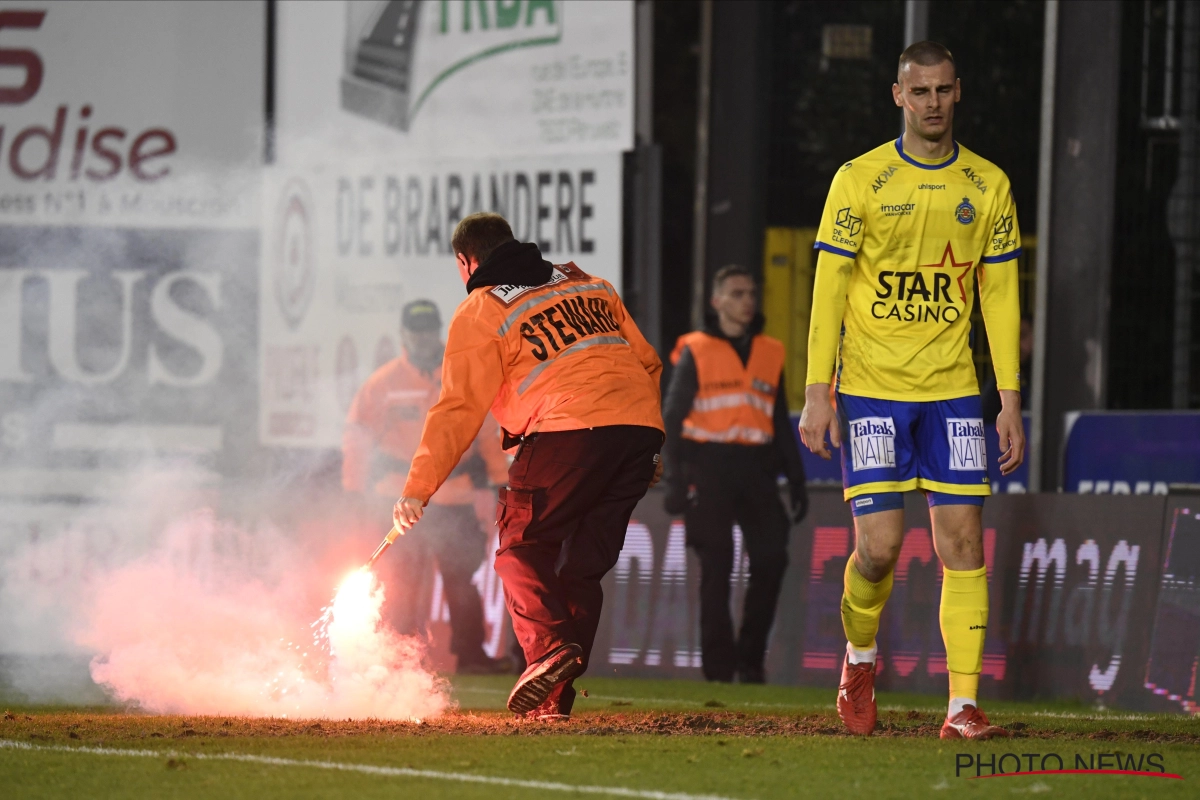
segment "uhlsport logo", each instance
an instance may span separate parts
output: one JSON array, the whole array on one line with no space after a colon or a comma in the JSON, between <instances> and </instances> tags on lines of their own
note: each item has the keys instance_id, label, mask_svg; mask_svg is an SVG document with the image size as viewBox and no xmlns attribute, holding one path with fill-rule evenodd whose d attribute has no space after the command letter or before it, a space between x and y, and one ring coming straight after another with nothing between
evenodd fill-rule
<instances>
[{"instance_id":1,"label":"uhlsport logo","mask_svg":"<svg viewBox=\"0 0 1200 800\"><path fill-rule=\"evenodd\" d=\"M557 44L561 39L565 3L560 0L486 0L454 2L443 0L377 0L373 3L348 3L348 12L345 73L341 82L341 102L343 109L406 132L429 97L455 74L482 61L522 48Z\"/></svg>"},{"instance_id":2,"label":"uhlsport logo","mask_svg":"<svg viewBox=\"0 0 1200 800\"><path fill-rule=\"evenodd\" d=\"M294 178L285 187L279 208L274 255L274 291L279 310L290 328L296 328L303 319L314 294L316 276L312 235L312 199L306 184Z\"/></svg>"},{"instance_id":3,"label":"uhlsport logo","mask_svg":"<svg viewBox=\"0 0 1200 800\"><path fill-rule=\"evenodd\" d=\"M948 443L950 452L949 465L950 470L967 471L975 471L986 470L985 445L983 422L981 418L947 418Z\"/></svg>"},{"instance_id":4,"label":"uhlsport logo","mask_svg":"<svg viewBox=\"0 0 1200 800\"><path fill-rule=\"evenodd\" d=\"M852 470L857 471L868 469L895 468L895 425L892 417L863 417L849 421L850 442L852 455Z\"/></svg>"},{"instance_id":5,"label":"uhlsport logo","mask_svg":"<svg viewBox=\"0 0 1200 800\"><path fill-rule=\"evenodd\" d=\"M955 217L958 222L962 224L969 224L974 222L976 215L976 211L974 207L970 202L968 198L964 197L962 202L956 208L955 213Z\"/></svg>"}]
</instances>

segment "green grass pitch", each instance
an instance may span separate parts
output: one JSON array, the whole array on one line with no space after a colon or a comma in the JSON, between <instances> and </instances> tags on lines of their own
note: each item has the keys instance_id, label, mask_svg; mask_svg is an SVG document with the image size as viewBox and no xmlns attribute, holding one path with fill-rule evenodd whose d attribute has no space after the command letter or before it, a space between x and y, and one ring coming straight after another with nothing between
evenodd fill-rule
<instances>
[{"instance_id":1,"label":"green grass pitch","mask_svg":"<svg viewBox=\"0 0 1200 800\"><path fill-rule=\"evenodd\" d=\"M940 698L890 693L880 694L880 731L868 740L843 734L833 707L834 689L716 685L696 682L585 678L576 685L587 690L569 723L520 723L502 709L512 678L464 678L453 681L458 710L422 724L376 721L295 720L159 716L129 713L113 707L10 707L0 720L0 796L16 798L347 798L402 797L471 798L597 796L684 800L700 798L853 797L1008 797L1025 794L1096 798L1200 797L1200 722L1193 718L1102 712L1074 706L992 702L986 708L994 722L1017 728L1017 738L988 743L941 742L936 735L945 711ZM1183 778L1106 775L1038 775L976 779L974 766L955 772L958 760L1006 758L1003 771L1043 766L1041 757L1054 753L1071 769L1076 755L1089 760L1107 754L1106 769L1157 753L1165 770Z\"/></svg>"}]
</instances>

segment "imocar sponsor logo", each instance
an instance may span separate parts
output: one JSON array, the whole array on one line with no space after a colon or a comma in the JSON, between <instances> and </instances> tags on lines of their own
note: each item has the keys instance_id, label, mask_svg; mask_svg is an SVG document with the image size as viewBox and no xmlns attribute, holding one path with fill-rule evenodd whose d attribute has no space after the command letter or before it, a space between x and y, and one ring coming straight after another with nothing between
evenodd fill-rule
<instances>
[{"instance_id":1,"label":"imocar sponsor logo","mask_svg":"<svg viewBox=\"0 0 1200 800\"><path fill-rule=\"evenodd\" d=\"M881 213L885 216L909 216L916 209L916 204L912 203L904 204L881 204L880 209Z\"/></svg>"}]
</instances>

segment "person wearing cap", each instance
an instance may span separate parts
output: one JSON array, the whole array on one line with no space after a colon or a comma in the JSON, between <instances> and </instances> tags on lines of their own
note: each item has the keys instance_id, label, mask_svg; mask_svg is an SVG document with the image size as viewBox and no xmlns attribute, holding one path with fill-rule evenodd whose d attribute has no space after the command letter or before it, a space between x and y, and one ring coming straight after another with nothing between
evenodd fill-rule
<instances>
[{"instance_id":1,"label":"person wearing cap","mask_svg":"<svg viewBox=\"0 0 1200 800\"><path fill-rule=\"evenodd\" d=\"M730 264L715 273L706 328L680 337L672 356L674 366L664 410L667 434L665 507L669 514L684 515L688 545L700 556L700 615L702 670L708 681L765 683L765 653L788 560L789 519L781 501L777 477L786 474L792 508L791 523L804 518L808 504L804 467L788 413L784 374L785 351L782 342L762 334L764 319L758 311L758 287L752 275L743 267ZM730 582L735 556L732 527L739 524L750 566L741 625L736 637L730 612Z\"/></svg>"},{"instance_id":2,"label":"person wearing cap","mask_svg":"<svg viewBox=\"0 0 1200 800\"><path fill-rule=\"evenodd\" d=\"M451 243L468 294L449 325L441 397L430 412L403 491L394 508L394 523L408 530L434 508L428 502L450 476L491 409L516 452L498 506L499 546L495 562L515 631L528 665L508 697L508 709L543 721L568 718L576 694L571 682L586 669L600 618L603 596L600 579L616 564L634 507L660 475L659 452L663 439L659 382L663 365L640 332L611 284L569 263L555 265L544 259L536 244L517 242L503 216L477 212L458 222Z\"/></svg>"},{"instance_id":3,"label":"person wearing cap","mask_svg":"<svg viewBox=\"0 0 1200 800\"><path fill-rule=\"evenodd\" d=\"M450 614L451 637L450 650L457 659L457 672L471 674L503 673L511 669L507 659L490 659L483 650L485 633L481 599L471 579L485 558L486 538L477 518L474 504L477 487L502 484L507 476L507 460L501 449L498 426L490 419L470 446L468 456L431 499L429 514L414 534L397 542L398 551L380 567L385 588L385 613L396 631L407 636L422 633L429 615L426 601L432 593L430 582L434 560L442 576L444 597ZM360 387L351 405L343 435L343 489L391 505L403 487L426 417L441 390L444 343L441 337L442 321L437 305L428 300L416 300L404 306L401 316L402 355L379 367Z\"/></svg>"}]
</instances>

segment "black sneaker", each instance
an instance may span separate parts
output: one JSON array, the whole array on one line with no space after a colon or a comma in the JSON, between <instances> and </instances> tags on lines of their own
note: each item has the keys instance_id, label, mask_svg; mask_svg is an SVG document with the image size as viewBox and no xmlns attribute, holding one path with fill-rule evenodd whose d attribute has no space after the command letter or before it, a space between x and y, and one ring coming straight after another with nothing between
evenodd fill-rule
<instances>
[{"instance_id":1,"label":"black sneaker","mask_svg":"<svg viewBox=\"0 0 1200 800\"><path fill-rule=\"evenodd\" d=\"M542 722L568 722L576 693L572 686L570 681L564 681L556 686L547 698L536 708L524 715L526 719Z\"/></svg>"},{"instance_id":2,"label":"black sneaker","mask_svg":"<svg viewBox=\"0 0 1200 800\"><path fill-rule=\"evenodd\" d=\"M583 649L577 644L570 643L561 646L550 653L540 661L528 667L518 680L507 701L508 709L517 714L526 714L541 705L550 695L557 685L576 677L583 672Z\"/></svg>"}]
</instances>

